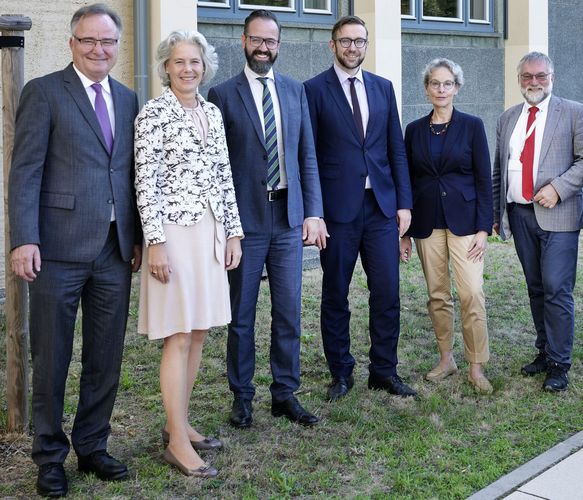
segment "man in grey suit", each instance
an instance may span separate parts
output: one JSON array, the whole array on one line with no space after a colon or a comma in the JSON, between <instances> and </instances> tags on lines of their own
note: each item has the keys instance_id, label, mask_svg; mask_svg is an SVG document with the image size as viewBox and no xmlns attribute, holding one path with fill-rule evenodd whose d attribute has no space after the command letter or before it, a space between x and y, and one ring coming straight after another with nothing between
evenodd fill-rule
<instances>
[{"instance_id":1,"label":"man in grey suit","mask_svg":"<svg viewBox=\"0 0 583 500\"><path fill-rule=\"evenodd\" d=\"M136 94L108 76L117 59L122 19L104 4L93 4L80 9L72 16L70 44L73 62L63 70L31 81L23 89L16 120L16 133L9 187L9 214L11 222L11 267L16 274L29 282L30 308L30 334L33 368L32 408L34 428L33 459L39 467L37 490L40 495L53 497L67 495L68 486L63 464L71 446L62 428L65 383L72 353L75 322L80 300L83 314L82 327L83 344L79 399L71 436L80 471L94 473L103 480L119 480L129 476L126 466L109 455L106 450L110 427L109 423L118 386L129 301L131 273L140 267L141 253L133 184L133 122L138 110Z\"/></svg>"},{"instance_id":2,"label":"man in grey suit","mask_svg":"<svg viewBox=\"0 0 583 500\"><path fill-rule=\"evenodd\" d=\"M494 207L494 228L505 240L513 234L517 253L525 275L536 334L535 346L539 351L534 361L522 367L522 374L528 376L546 372L543 390L554 392L567 390L574 334L574 309L573 290L575 284L579 233L583 223L583 105L553 96L554 68L549 56L539 52L530 52L521 59L517 68L520 90L526 102L510 108L499 117L497 129L497 144L493 177Z\"/></svg>"},{"instance_id":3,"label":"man in grey suit","mask_svg":"<svg viewBox=\"0 0 583 500\"><path fill-rule=\"evenodd\" d=\"M242 73L210 90L208 98L222 111L238 207L245 236L242 242L242 259L238 268L229 272L232 318L228 332L227 369L230 389L235 394L229 423L241 429L252 424L252 400L256 391L252 381L255 368L255 323L257 299L264 264L267 269L271 292L272 312L270 362L273 381L270 387L272 398L272 415L286 417L303 425L314 425L319 419L304 409L294 395L300 384L300 336L301 290L303 243L325 246L325 229L321 220L323 210L312 133L305 94L301 83L274 72L272 66L277 57L280 44L280 26L274 14L266 10L256 10L247 17L241 39L247 62Z\"/></svg>"}]
</instances>

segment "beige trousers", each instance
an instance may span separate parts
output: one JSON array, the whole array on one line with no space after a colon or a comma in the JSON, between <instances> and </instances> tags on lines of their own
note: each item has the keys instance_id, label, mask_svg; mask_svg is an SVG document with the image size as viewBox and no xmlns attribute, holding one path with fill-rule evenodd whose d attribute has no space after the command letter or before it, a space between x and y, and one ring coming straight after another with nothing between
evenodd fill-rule
<instances>
[{"instance_id":1,"label":"beige trousers","mask_svg":"<svg viewBox=\"0 0 583 500\"><path fill-rule=\"evenodd\" d=\"M428 238L414 239L428 287L428 310L434 329L440 352L451 351L453 347L454 329L454 310L450 269L450 260L460 302L462 331L464 342L464 358L471 363L485 363L489 358L489 349L487 325L483 287L483 275L484 261L474 262L467 259L467 252L474 235L457 236L447 229L435 229Z\"/></svg>"}]
</instances>

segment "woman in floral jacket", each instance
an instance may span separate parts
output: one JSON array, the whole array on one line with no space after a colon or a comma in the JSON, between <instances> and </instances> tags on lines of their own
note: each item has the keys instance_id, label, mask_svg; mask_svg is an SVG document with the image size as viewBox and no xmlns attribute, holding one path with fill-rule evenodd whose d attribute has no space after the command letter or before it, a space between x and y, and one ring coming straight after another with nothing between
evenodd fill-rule
<instances>
[{"instance_id":1,"label":"woman in floral jacket","mask_svg":"<svg viewBox=\"0 0 583 500\"><path fill-rule=\"evenodd\" d=\"M144 260L148 273L143 274L141 285L138 331L148 335L150 339L164 339L160 376L162 397L167 416L166 426L162 430L162 439L167 446L163 458L189 476L214 477L218 471L201 459L197 451L222 447L222 442L215 438L202 436L188 422L188 409L190 397L201 360L203 343L210 327L227 324L231 320L227 271L238 266L241 255L240 240L243 236L234 191L221 112L198 93L198 86L213 77L217 68L217 57L213 47L197 32L175 31L159 44L157 55L158 72L166 89L162 96L148 101L136 119L135 148L137 202L144 234Z\"/></svg>"}]
</instances>

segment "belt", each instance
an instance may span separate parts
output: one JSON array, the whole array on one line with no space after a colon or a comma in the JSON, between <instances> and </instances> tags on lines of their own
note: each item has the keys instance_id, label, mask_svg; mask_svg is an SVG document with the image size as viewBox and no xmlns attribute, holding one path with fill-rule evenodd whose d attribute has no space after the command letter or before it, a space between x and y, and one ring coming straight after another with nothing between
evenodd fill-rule
<instances>
[{"instance_id":1,"label":"belt","mask_svg":"<svg viewBox=\"0 0 583 500\"><path fill-rule=\"evenodd\" d=\"M287 198L288 190L287 188L283 188L283 189L267 191L267 201L271 202L274 201L282 199Z\"/></svg>"}]
</instances>

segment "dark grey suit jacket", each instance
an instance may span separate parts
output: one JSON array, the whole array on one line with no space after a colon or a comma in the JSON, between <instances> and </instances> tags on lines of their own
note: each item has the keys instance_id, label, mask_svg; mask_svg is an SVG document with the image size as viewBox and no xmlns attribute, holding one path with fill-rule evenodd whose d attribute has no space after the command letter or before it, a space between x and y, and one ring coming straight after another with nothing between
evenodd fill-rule
<instances>
[{"instance_id":1,"label":"dark grey suit jacket","mask_svg":"<svg viewBox=\"0 0 583 500\"><path fill-rule=\"evenodd\" d=\"M210 89L207 99L217 106L222 113L226 134L233 178L241 221L245 233L261 232L267 211L267 152L265 146L263 130L245 72L240 74ZM275 72L275 83L281 111L285 158L285 166L288 183L287 213L289 226L296 227L302 224L305 217L323 217L321 193L311 125L305 93L301 83Z\"/></svg>"},{"instance_id":2,"label":"dark grey suit jacket","mask_svg":"<svg viewBox=\"0 0 583 500\"><path fill-rule=\"evenodd\" d=\"M95 259L103 248L109 231L112 204L114 204L120 250L124 260L129 261L133 255L133 246L139 239L133 182L133 123L139 109L135 93L110 77L110 82L115 111L115 131L113 151L109 154L94 110L78 76L71 64L63 70L32 80L24 87L17 114L15 140L9 184L9 215L11 223L11 249L26 244L39 244L42 259L72 262L89 262Z\"/></svg>"}]
</instances>

